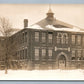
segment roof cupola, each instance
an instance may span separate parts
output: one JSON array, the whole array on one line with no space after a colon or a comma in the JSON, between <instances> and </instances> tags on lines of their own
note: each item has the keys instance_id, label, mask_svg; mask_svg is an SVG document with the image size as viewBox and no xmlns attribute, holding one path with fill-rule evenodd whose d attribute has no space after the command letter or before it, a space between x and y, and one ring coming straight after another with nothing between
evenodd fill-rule
<instances>
[{"instance_id":1,"label":"roof cupola","mask_svg":"<svg viewBox=\"0 0 84 84\"><path fill-rule=\"evenodd\" d=\"M50 6L47 14L47 18L50 20L52 20L54 17L54 13L52 11Z\"/></svg>"}]
</instances>

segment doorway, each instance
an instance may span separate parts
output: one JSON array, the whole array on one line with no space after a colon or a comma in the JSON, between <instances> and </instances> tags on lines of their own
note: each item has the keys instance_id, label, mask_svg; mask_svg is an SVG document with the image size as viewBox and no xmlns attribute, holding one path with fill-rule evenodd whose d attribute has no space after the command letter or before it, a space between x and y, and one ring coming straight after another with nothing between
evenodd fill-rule
<instances>
[{"instance_id":1,"label":"doorway","mask_svg":"<svg viewBox=\"0 0 84 84\"><path fill-rule=\"evenodd\" d=\"M64 55L60 55L58 59L58 67L61 68L66 68L66 57Z\"/></svg>"}]
</instances>

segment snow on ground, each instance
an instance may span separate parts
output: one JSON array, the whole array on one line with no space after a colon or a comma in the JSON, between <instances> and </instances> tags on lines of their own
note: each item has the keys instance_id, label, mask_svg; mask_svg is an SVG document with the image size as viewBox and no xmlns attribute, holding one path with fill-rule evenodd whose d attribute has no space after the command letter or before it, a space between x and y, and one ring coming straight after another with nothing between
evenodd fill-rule
<instances>
[{"instance_id":1,"label":"snow on ground","mask_svg":"<svg viewBox=\"0 0 84 84\"><path fill-rule=\"evenodd\" d=\"M59 69L55 70L42 70L44 71L40 70L35 70L31 71L25 70L8 70L8 74L3 74L6 72L3 70L0 71L0 80L84 80L84 70L79 69L75 70L62 70Z\"/></svg>"}]
</instances>

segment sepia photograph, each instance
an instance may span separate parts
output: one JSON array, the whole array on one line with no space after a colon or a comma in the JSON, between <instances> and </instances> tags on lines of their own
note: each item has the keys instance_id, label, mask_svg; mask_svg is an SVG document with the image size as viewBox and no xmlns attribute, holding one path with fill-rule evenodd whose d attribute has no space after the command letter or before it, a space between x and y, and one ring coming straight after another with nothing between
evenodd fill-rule
<instances>
[{"instance_id":1,"label":"sepia photograph","mask_svg":"<svg viewBox=\"0 0 84 84\"><path fill-rule=\"evenodd\" d=\"M84 80L84 4L0 4L0 52L0 80Z\"/></svg>"}]
</instances>

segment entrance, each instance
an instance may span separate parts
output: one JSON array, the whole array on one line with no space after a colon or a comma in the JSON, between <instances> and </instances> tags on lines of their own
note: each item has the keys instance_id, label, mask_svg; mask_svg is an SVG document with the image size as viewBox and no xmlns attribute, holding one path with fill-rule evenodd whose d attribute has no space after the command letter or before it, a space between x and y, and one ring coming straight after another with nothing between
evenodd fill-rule
<instances>
[{"instance_id":1,"label":"entrance","mask_svg":"<svg viewBox=\"0 0 84 84\"><path fill-rule=\"evenodd\" d=\"M61 68L65 68L66 66L66 59L64 55L60 55L58 61L58 67Z\"/></svg>"}]
</instances>

